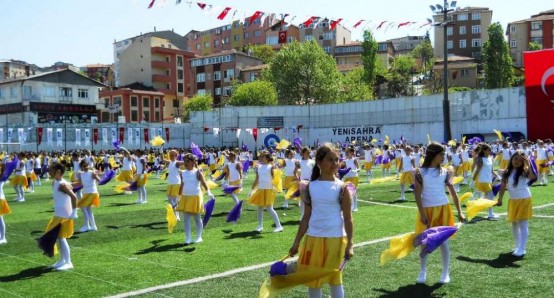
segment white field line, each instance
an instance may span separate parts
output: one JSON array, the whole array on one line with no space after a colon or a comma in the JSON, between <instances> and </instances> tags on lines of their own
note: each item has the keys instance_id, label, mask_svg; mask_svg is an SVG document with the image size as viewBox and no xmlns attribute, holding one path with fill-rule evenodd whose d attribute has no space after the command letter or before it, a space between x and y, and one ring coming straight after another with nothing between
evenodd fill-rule
<instances>
[{"instance_id":1,"label":"white field line","mask_svg":"<svg viewBox=\"0 0 554 298\"><path fill-rule=\"evenodd\" d=\"M360 202L377 205L392 207L401 208L417 209L417 207L413 206L409 206L393 204L388 203L378 202L371 201L358 199L358 202Z\"/></svg>"}]
</instances>

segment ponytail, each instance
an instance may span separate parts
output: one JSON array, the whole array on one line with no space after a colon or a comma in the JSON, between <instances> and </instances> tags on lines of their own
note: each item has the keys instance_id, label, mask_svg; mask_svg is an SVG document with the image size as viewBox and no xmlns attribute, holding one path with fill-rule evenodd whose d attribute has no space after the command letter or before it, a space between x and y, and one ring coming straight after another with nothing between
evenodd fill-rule
<instances>
[{"instance_id":1,"label":"ponytail","mask_svg":"<svg viewBox=\"0 0 554 298\"><path fill-rule=\"evenodd\" d=\"M311 177L310 176L310 181L312 181L317 180L320 176L321 174L319 166L316 164L315 164L312 170Z\"/></svg>"}]
</instances>

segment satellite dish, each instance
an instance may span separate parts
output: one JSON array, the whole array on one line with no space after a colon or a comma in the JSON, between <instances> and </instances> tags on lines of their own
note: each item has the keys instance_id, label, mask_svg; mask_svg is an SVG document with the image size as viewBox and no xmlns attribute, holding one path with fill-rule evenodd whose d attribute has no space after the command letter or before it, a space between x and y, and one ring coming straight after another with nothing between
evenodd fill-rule
<instances>
[{"instance_id":1,"label":"satellite dish","mask_svg":"<svg viewBox=\"0 0 554 298\"><path fill-rule=\"evenodd\" d=\"M444 9L440 4L436 4L436 8L440 11L444 10Z\"/></svg>"},{"instance_id":2,"label":"satellite dish","mask_svg":"<svg viewBox=\"0 0 554 298\"><path fill-rule=\"evenodd\" d=\"M436 10L435 6L431 5L430 6L430 10L431 8L432 12L435 12Z\"/></svg>"}]
</instances>

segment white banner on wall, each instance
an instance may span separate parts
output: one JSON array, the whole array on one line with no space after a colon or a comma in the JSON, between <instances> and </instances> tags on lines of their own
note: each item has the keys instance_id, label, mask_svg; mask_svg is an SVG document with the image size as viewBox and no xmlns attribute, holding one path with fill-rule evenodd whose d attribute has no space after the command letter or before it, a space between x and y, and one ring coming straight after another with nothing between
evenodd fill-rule
<instances>
[{"instance_id":1,"label":"white banner on wall","mask_svg":"<svg viewBox=\"0 0 554 298\"><path fill-rule=\"evenodd\" d=\"M77 128L75 130L75 145L77 146L81 146L81 129Z\"/></svg>"},{"instance_id":2,"label":"white banner on wall","mask_svg":"<svg viewBox=\"0 0 554 298\"><path fill-rule=\"evenodd\" d=\"M108 144L108 132L107 128L102 128L102 136L103 144L106 145Z\"/></svg>"},{"instance_id":3,"label":"white banner on wall","mask_svg":"<svg viewBox=\"0 0 554 298\"><path fill-rule=\"evenodd\" d=\"M90 129L86 128L88 129L84 129L85 141L85 146L90 146Z\"/></svg>"},{"instance_id":4,"label":"white banner on wall","mask_svg":"<svg viewBox=\"0 0 554 298\"><path fill-rule=\"evenodd\" d=\"M63 128L57 128L56 131L56 135L57 145L58 147L62 147L63 134L62 129Z\"/></svg>"},{"instance_id":5,"label":"white banner on wall","mask_svg":"<svg viewBox=\"0 0 554 298\"><path fill-rule=\"evenodd\" d=\"M7 142L10 143L12 142L13 128L8 128Z\"/></svg>"},{"instance_id":6,"label":"white banner on wall","mask_svg":"<svg viewBox=\"0 0 554 298\"><path fill-rule=\"evenodd\" d=\"M53 147L53 128L48 128L46 129L47 137L47 144L49 147Z\"/></svg>"},{"instance_id":7,"label":"white banner on wall","mask_svg":"<svg viewBox=\"0 0 554 298\"><path fill-rule=\"evenodd\" d=\"M127 146L130 146L132 143L133 142L134 130L133 128L129 127L128 130L128 142Z\"/></svg>"},{"instance_id":8,"label":"white banner on wall","mask_svg":"<svg viewBox=\"0 0 554 298\"><path fill-rule=\"evenodd\" d=\"M140 146L140 128L135 128L135 144L136 146Z\"/></svg>"}]
</instances>

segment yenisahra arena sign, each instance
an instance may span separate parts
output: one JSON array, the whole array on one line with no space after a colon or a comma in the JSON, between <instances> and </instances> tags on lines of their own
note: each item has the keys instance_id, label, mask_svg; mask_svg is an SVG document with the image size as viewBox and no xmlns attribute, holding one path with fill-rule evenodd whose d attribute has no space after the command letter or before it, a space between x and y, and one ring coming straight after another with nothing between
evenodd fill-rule
<instances>
[{"instance_id":1,"label":"yenisahra arena sign","mask_svg":"<svg viewBox=\"0 0 554 298\"><path fill-rule=\"evenodd\" d=\"M371 140L377 136L373 135L381 135L381 128L377 126L371 126L367 127L349 127L331 128L332 134L332 139L334 140L348 142L356 141L357 142L371 142ZM342 139L344 135L344 140Z\"/></svg>"}]
</instances>

